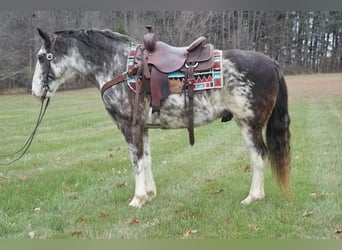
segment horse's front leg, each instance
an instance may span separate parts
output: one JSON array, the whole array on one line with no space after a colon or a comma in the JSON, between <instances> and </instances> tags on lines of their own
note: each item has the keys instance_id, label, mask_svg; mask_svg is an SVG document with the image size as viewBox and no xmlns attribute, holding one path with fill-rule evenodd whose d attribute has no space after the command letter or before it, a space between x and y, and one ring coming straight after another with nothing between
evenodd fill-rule
<instances>
[{"instance_id":1,"label":"horse's front leg","mask_svg":"<svg viewBox=\"0 0 342 250\"><path fill-rule=\"evenodd\" d=\"M150 144L149 140L148 129L144 130L143 138L144 152L143 159L143 163L145 178L145 186L147 195L149 200L153 199L156 195L156 188L152 172L151 163L151 159Z\"/></svg>"},{"instance_id":2,"label":"horse's front leg","mask_svg":"<svg viewBox=\"0 0 342 250\"><path fill-rule=\"evenodd\" d=\"M134 196L129 205L135 207L140 207L144 205L147 201L153 198L156 194L156 190L151 169L151 162L150 149L148 135L148 131L138 126L132 128L130 135L125 134L128 145L135 177L135 191Z\"/></svg>"}]
</instances>

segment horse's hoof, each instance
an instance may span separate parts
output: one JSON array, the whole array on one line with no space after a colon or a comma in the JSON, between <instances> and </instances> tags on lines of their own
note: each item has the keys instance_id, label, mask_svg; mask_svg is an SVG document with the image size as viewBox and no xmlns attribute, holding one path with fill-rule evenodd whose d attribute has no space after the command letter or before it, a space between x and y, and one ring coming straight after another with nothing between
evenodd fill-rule
<instances>
[{"instance_id":1,"label":"horse's hoof","mask_svg":"<svg viewBox=\"0 0 342 250\"><path fill-rule=\"evenodd\" d=\"M129 204L129 206L135 207L136 208L140 208L144 205L146 201L146 197L137 197L135 196Z\"/></svg>"},{"instance_id":2,"label":"horse's hoof","mask_svg":"<svg viewBox=\"0 0 342 250\"><path fill-rule=\"evenodd\" d=\"M259 196L252 195L248 195L248 197L243 200L242 200L240 204L247 205L255 201L262 200L264 197L264 195L257 195Z\"/></svg>"}]
</instances>

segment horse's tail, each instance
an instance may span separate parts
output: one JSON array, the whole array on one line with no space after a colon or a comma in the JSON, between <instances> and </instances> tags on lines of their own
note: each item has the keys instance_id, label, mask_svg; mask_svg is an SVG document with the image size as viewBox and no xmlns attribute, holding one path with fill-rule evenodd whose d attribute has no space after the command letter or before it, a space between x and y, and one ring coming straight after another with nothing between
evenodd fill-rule
<instances>
[{"instance_id":1,"label":"horse's tail","mask_svg":"<svg viewBox=\"0 0 342 250\"><path fill-rule=\"evenodd\" d=\"M291 136L289 128L290 124L290 119L288 111L288 97L287 88L284 77L280 70L278 65L276 65L278 76L279 90L275 106L270 117L267 125L266 134L266 139L268 151L268 155L273 173L275 174L279 184L282 190L287 196L291 196L290 175L290 140Z\"/></svg>"}]
</instances>

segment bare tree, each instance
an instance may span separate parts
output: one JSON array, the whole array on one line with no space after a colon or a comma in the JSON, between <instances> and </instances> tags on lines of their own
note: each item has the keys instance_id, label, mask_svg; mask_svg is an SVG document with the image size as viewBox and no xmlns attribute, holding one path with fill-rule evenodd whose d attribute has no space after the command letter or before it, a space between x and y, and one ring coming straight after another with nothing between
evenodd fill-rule
<instances>
[{"instance_id":1,"label":"bare tree","mask_svg":"<svg viewBox=\"0 0 342 250\"><path fill-rule=\"evenodd\" d=\"M107 29L127 34L141 42L144 34L146 25L153 25L159 39L176 46L181 46L189 43L199 36L206 36L208 42L212 43L216 48L223 49L235 48L260 51L280 61L286 73L297 73L305 71L316 72L342 72L342 48L341 44L342 30L342 11L336 11L231 11L98 11L56 10L54 11L18 11L14 12L0 11L0 90L16 87L28 88L31 80L36 59L36 53L41 43L36 33L36 27L52 32L58 30L88 28ZM85 81L76 79L75 84L79 81Z\"/></svg>"}]
</instances>

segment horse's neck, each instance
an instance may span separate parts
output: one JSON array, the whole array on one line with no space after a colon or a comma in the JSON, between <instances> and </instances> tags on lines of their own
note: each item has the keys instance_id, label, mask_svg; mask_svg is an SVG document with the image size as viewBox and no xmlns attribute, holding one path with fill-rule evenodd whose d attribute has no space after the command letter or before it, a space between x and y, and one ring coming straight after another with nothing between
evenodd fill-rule
<instances>
[{"instance_id":1,"label":"horse's neck","mask_svg":"<svg viewBox=\"0 0 342 250\"><path fill-rule=\"evenodd\" d=\"M116 50L108 49L108 51L102 51L98 53L92 53L95 55L93 59L86 58L79 50L78 52L80 56L83 60L78 61L77 67L78 67L77 71L91 81L99 86L100 90L104 84L125 71L126 71L126 67L127 59L129 51L129 45L125 46L120 46Z\"/></svg>"}]
</instances>

